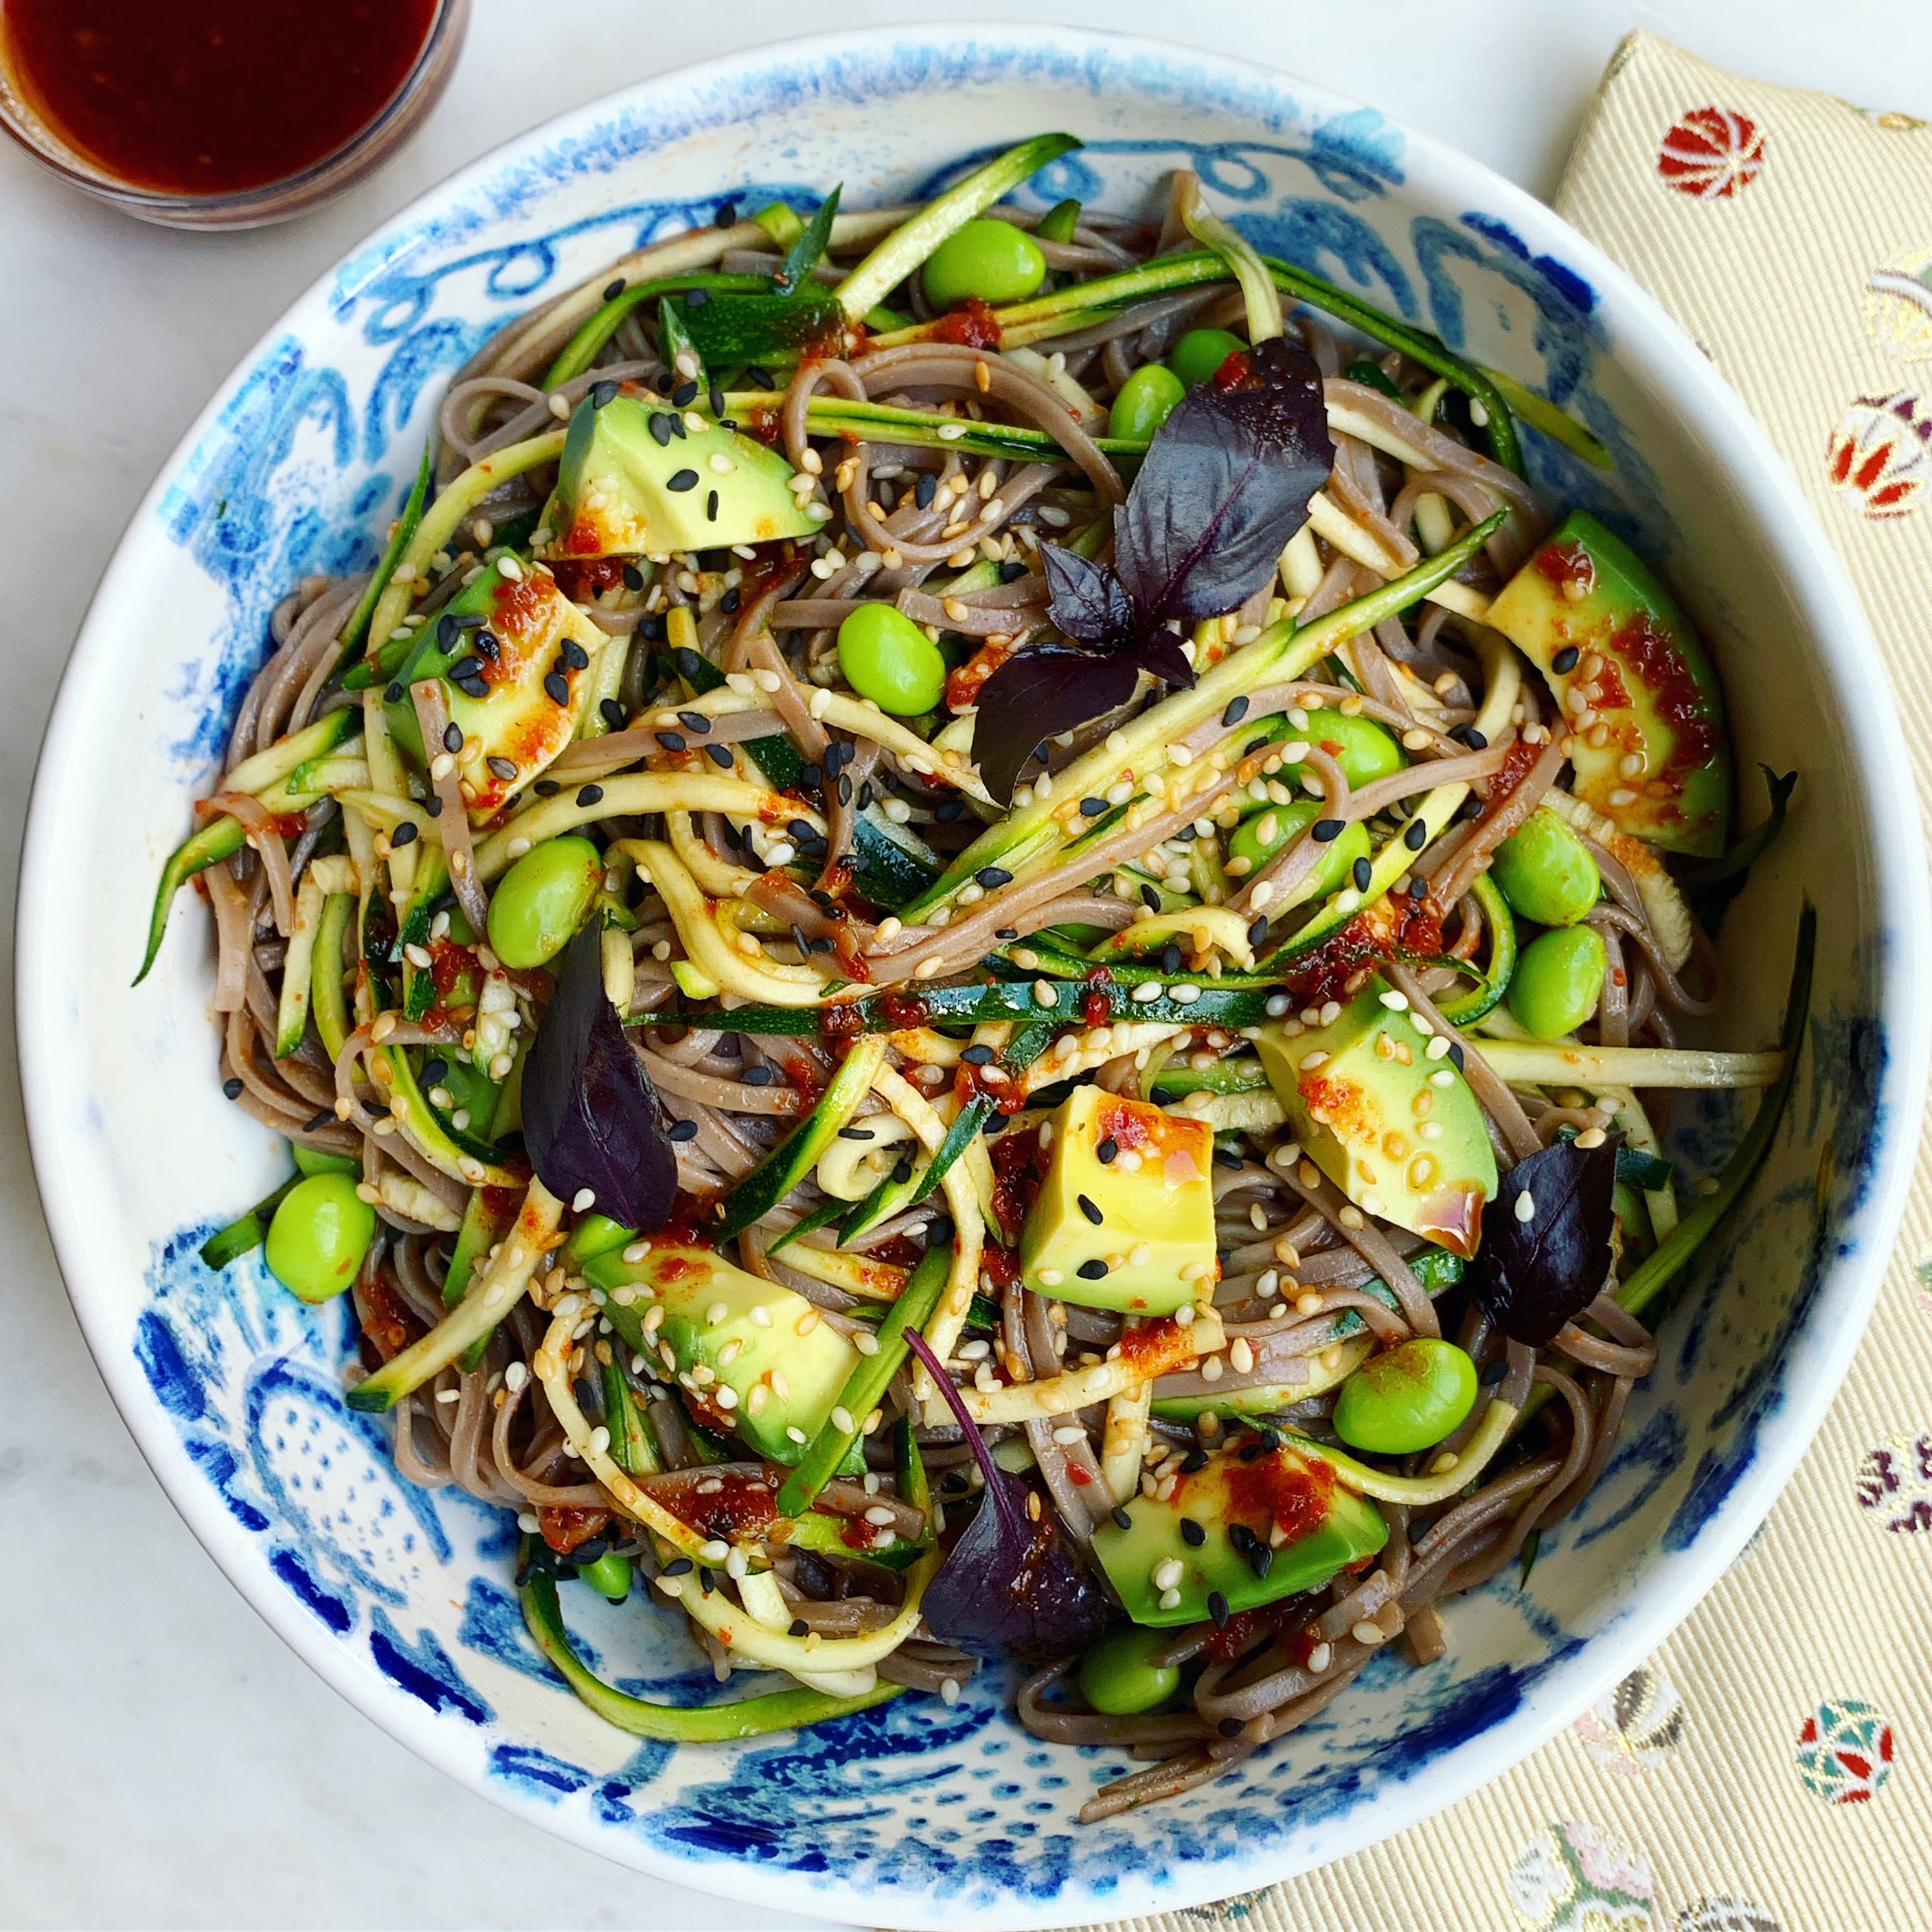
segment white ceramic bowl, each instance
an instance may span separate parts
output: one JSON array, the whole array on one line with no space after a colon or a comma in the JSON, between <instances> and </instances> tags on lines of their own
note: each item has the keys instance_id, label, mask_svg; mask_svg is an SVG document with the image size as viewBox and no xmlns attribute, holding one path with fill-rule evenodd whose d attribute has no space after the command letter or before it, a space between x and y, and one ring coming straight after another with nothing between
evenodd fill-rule
<instances>
[{"instance_id":1,"label":"white ceramic bowl","mask_svg":"<svg viewBox=\"0 0 1932 1932\"><path fill-rule=\"evenodd\" d=\"M814 40L694 69L591 106L517 140L422 200L304 296L212 402L149 495L110 568L71 661L39 770L20 891L19 1034L35 1162L62 1264L89 1341L130 1428L193 1529L266 1618L357 1706L424 1756L526 1817L634 1867L769 1905L903 1924L1045 1925L1172 1907L1256 1886L1366 1844L1460 1796L1532 1749L1658 1643L1736 1555L1810 1441L1866 1321L1910 1174L1926 1049L1924 879L1905 754L1865 626L1835 560L1762 435L1693 346L1624 276L1534 202L1461 157L1293 80L1165 46L1056 31L938 27ZM1748 820L1758 814L1755 761L1804 773L1791 825L1723 928L1735 994L1720 1032L1737 1046L1773 1037L1803 892L1822 915L1815 1012L1798 1091L1770 1162L1695 1270L1608 1474L1582 1510L1549 1538L1527 1592L1499 1584L1450 1609L1451 1656L1420 1672L1386 1655L1322 1720L1185 1801L1089 1829L1072 1815L1120 1755L1041 1748L1012 1723L995 1675L958 1708L905 1699L827 1731L730 1748L641 1747L601 1725L548 1675L521 1631L509 1585L507 1520L396 1478L380 1430L339 1403L346 1306L304 1310L248 1259L217 1278L194 1257L199 1240L286 1172L284 1151L220 1096L208 1007L212 947L199 909L180 910L155 976L129 989L158 866L184 831L277 598L298 574L363 562L413 468L440 382L486 332L647 236L710 220L720 200L844 184L848 206L914 194L959 158L1052 127L1088 138L1033 190L1130 206L1184 161L1251 232L1566 402L1616 452L1611 478L1528 436L1537 480L1631 528L1705 621L1730 692ZM624 1612L574 1611L608 1672L673 1693L703 1681L683 1641L636 1599ZM1685 1122L1692 1156L1715 1155L1735 1124L1721 1106Z\"/></svg>"}]
</instances>

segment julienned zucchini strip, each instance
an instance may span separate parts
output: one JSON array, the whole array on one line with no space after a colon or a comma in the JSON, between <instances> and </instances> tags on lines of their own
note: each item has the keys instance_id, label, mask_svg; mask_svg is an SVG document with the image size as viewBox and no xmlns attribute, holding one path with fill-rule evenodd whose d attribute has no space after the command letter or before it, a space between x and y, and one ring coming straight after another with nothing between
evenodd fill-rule
<instances>
[{"instance_id":1,"label":"julienned zucchini strip","mask_svg":"<svg viewBox=\"0 0 1932 1932\"><path fill-rule=\"evenodd\" d=\"M434 438L426 441L413 484L380 560L350 620L340 634L340 665L352 664L362 655L371 619L421 521L434 470Z\"/></svg>"}]
</instances>

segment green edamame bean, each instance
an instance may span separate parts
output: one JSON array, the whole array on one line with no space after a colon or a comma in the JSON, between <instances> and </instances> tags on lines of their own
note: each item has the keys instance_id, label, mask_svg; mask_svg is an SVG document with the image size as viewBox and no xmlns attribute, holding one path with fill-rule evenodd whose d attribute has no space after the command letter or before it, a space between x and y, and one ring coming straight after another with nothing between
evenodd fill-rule
<instances>
[{"instance_id":1,"label":"green edamame bean","mask_svg":"<svg viewBox=\"0 0 1932 1932\"><path fill-rule=\"evenodd\" d=\"M1351 1447L1372 1453L1401 1455L1425 1449L1446 1438L1468 1414L1478 1394L1478 1377L1471 1357L1459 1346L1438 1338L1416 1337L1371 1358L1343 1382L1332 1417L1336 1434Z\"/></svg>"},{"instance_id":2,"label":"green edamame bean","mask_svg":"<svg viewBox=\"0 0 1932 1932\"><path fill-rule=\"evenodd\" d=\"M1284 806L1270 806L1246 819L1229 835L1226 845L1229 862L1246 859L1248 866L1230 875L1238 880L1259 869L1280 850L1296 838L1324 812L1321 802L1311 799L1296 801ZM1358 860L1367 858L1370 848L1366 827L1353 821L1321 850L1322 855L1298 889L1298 904L1323 898L1347 884Z\"/></svg>"},{"instance_id":3,"label":"green edamame bean","mask_svg":"<svg viewBox=\"0 0 1932 1932\"><path fill-rule=\"evenodd\" d=\"M1509 1009L1520 1022L1538 1037L1554 1040L1570 1033L1590 1018L1597 1009L1607 970L1607 952L1603 938L1592 927L1578 926L1556 928L1538 937L1522 952L1506 998Z\"/></svg>"},{"instance_id":4,"label":"green edamame bean","mask_svg":"<svg viewBox=\"0 0 1932 1932\"><path fill-rule=\"evenodd\" d=\"M1250 345L1227 330L1216 328L1203 328L1186 332L1174 344L1167 358L1168 366L1186 388L1214 377L1231 354L1245 351Z\"/></svg>"},{"instance_id":5,"label":"green edamame bean","mask_svg":"<svg viewBox=\"0 0 1932 1932\"><path fill-rule=\"evenodd\" d=\"M523 970L544 964L563 949L586 917L603 880L603 862L596 847L586 838L566 835L543 842L516 860L498 883L488 908L488 929L490 946L503 964Z\"/></svg>"},{"instance_id":6,"label":"green edamame bean","mask_svg":"<svg viewBox=\"0 0 1932 1932\"><path fill-rule=\"evenodd\" d=\"M854 691L891 715L914 717L936 706L944 692L947 668L940 650L913 621L888 603L868 603L844 618L838 630L837 647L841 669Z\"/></svg>"},{"instance_id":7,"label":"green edamame bean","mask_svg":"<svg viewBox=\"0 0 1932 1932\"><path fill-rule=\"evenodd\" d=\"M1172 1638L1172 1630L1129 1627L1110 1631L1082 1657L1078 1672L1082 1692L1094 1710L1108 1714L1132 1714L1150 1710L1166 1700L1178 1687L1180 1673L1178 1666L1156 1667L1148 1661L1150 1654Z\"/></svg>"},{"instance_id":8,"label":"green edamame bean","mask_svg":"<svg viewBox=\"0 0 1932 1932\"><path fill-rule=\"evenodd\" d=\"M972 296L994 306L1024 300L1039 290L1048 270L1044 255L1031 234L1008 223L991 218L970 220L939 245L926 264L922 278L927 299L937 308L946 309Z\"/></svg>"},{"instance_id":9,"label":"green edamame bean","mask_svg":"<svg viewBox=\"0 0 1932 1932\"><path fill-rule=\"evenodd\" d=\"M361 1162L356 1156L309 1148L299 1143L291 1143L291 1150L296 1167L304 1177L327 1174L346 1174L360 1176Z\"/></svg>"},{"instance_id":10,"label":"green edamame bean","mask_svg":"<svg viewBox=\"0 0 1932 1932\"><path fill-rule=\"evenodd\" d=\"M356 1180L346 1174L321 1174L300 1180L275 1210L264 1245L267 1264L274 1277L298 1298L313 1304L326 1301L350 1286L376 1231L374 1209L357 1195Z\"/></svg>"},{"instance_id":11,"label":"green edamame bean","mask_svg":"<svg viewBox=\"0 0 1932 1932\"><path fill-rule=\"evenodd\" d=\"M593 1562L577 1568L578 1579L614 1603L622 1603L629 1594L633 1574L631 1560L617 1552L608 1550Z\"/></svg>"},{"instance_id":12,"label":"green edamame bean","mask_svg":"<svg viewBox=\"0 0 1932 1932\"><path fill-rule=\"evenodd\" d=\"M1308 742L1336 760L1352 788L1358 788L1406 767L1411 761L1394 735L1374 719L1326 708L1306 712L1306 726L1297 726L1285 718L1274 723L1269 734L1276 742Z\"/></svg>"},{"instance_id":13,"label":"green edamame bean","mask_svg":"<svg viewBox=\"0 0 1932 1932\"><path fill-rule=\"evenodd\" d=\"M1600 897L1601 886L1600 870L1589 852L1568 824L1553 811L1540 808L1497 850L1492 876L1513 910L1538 923L1554 926L1570 926L1586 917Z\"/></svg>"},{"instance_id":14,"label":"green edamame bean","mask_svg":"<svg viewBox=\"0 0 1932 1932\"><path fill-rule=\"evenodd\" d=\"M1114 438L1151 439L1184 394L1184 387L1180 379L1162 364L1150 363L1133 371L1117 393L1109 412L1108 434Z\"/></svg>"}]
</instances>

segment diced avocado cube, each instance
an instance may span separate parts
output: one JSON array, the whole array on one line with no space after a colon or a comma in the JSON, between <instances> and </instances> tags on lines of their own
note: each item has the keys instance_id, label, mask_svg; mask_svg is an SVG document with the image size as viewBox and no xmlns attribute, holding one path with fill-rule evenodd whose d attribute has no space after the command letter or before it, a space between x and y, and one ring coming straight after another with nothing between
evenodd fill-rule
<instances>
[{"instance_id":1,"label":"diced avocado cube","mask_svg":"<svg viewBox=\"0 0 1932 1932\"><path fill-rule=\"evenodd\" d=\"M1022 1233L1021 1264L1026 1286L1067 1301L1133 1314L1166 1315L1210 1293L1217 1275L1211 1178L1213 1138L1210 1126L1095 1087L1077 1089L1052 1116L1048 1171Z\"/></svg>"},{"instance_id":2,"label":"diced avocado cube","mask_svg":"<svg viewBox=\"0 0 1932 1932\"><path fill-rule=\"evenodd\" d=\"M644 1356L655 1372L675 1381L686 1403L707 1427L736 1436L770 1461L794 1464L832 1410L860 1356L807 1300L785 1287L742 1271L711 1250L656 1240L638 1262L626 1261L624 1249L598 1256L584 1264L584 1278L607 1297L602 1311L632 1350ZM654 1309L662 1309L662 1320L647 1323Z\"/></svg>"},{"instance_id":3,"label":"diced avocado cube","mask_svg":"<svg viewBox=\"0 0 1932 1932\"><path fill-rule=\"evenodd\" d=\"M779 453L720 424L692 429L688 412L654 400L621 394L598 408L586 398L572 417L560 465L557 485L543 520L553 535L545 555L554 560L670 553L812 535L819 528L789 486L795 472Z\"/></svg>"},{"instance_id":4,"label":"diced avocado cube","mask_svg":"<svg viewBox=\"0 0 1932 1932\"><path fill-rule=\"evenodd\" d=\"M480 822L495 813L511 795L537 777L574 737L605 636L560 590L548 568L499 556L446 608L448 616L483 620L460 630L447 649L436 642L440 626L432 623L398 676L402 695L384 705L391 735L424 765L441 747L424 748L408 686L427 677L445 677L450 719L464 734L457 770L470 815Z\"/></svg>"},{"instance_id":5,"label":"diced avocado cube","mask_svg":"<svg viewBox=\"0 0 1932 1932\"><path fill-rule=\"evenodd\" d=\"M1091 1546L1129 1616L1138 1624L1163 1628L1196 1622L1210 1615L1210 1596L1219 1593L1231 1612L1252 1609L1324 1584L1350 1563L1378 1552L1387 1540L1387 1525L1371 1503L1340 1485L1328 1465L1285 1444L1248 1461L1232 1450L1216 1454L1196 1474L1179 1476L1166 1502L1142 1495L1125 1505L1130 1527L1109 1520L1094 1531ZM1199 1541L1183 1531L1184 1522L1198 1526Z\"/></svg>"},{"instance_id":6,"label":"diced avocado cube","mask_svg":"<svg viewBox=\"0 0 1932 1932\"><path fill-rule=\"evenodd\" d=\"M1208 1382L1196 1369L1156 1379L1150 1406L1154 1414L1168 1420L1192 1421L1210 1409L1221 1416L1262 1416L1274 1414L1339 1385L1365 1360L1374 1346L1372 1336L1358 1334L1348 1340L1328 1345L1307 1362L1307 1378L1298 1382L1280 1382L1223 1390L1217 1382ZM1333 1350L1333 1367L1322 1360Z\"/></svg>"},{"instance_id":7,"label":"diced avocado cube","mask_svg":"<svg viewBox=\"0 0 1932 1932\"><path fill-rule=\"evenodd\" d=\"M1731 761L1720 687L1694 626L1647 564L1595 519L1580 510L1574 512L1492 602L1486 618L1543 670L1572 725L1575 793L1623 830L1669 850L1705 857L1720 854L1727 842L1732 790ZM1572 709L1572 694L1580 692L1586 709Z\"/></svg>"},{"instance_id":8,"label":"diced avocado cube","mask_svg":"<svg viewBox=\"0 0 1932 1932\"><path fill-rule=\"evenodd\" d=\"M1384 996L1400 1000L1379 977L1372 978L1330 1025L1312 1029L1279 1022L1262 1029L1256 1042L1270 1082L1306 1156L1358 1207L1468 1258L1477 1250L1483 1205L1496 1195L1498 1174L1481 1108L1466 1082L1445 1054L1431 1058L1431 1045L1405 1007L1384 1004Z\"/></svg>"}]
</instances>

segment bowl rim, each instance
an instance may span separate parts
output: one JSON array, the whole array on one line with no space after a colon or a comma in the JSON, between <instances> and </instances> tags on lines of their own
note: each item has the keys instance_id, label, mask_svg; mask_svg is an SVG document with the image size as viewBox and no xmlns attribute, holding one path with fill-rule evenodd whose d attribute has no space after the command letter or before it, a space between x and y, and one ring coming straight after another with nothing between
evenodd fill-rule
<instances>
[{"instance_id":1,"label":"bowl rim","mask_svg":"<svg viewBox=\"0 0 1932 1932\"><path fill-rule=\"evenodd\" d=\"M1049 1905L1004 1896L984 1922L1015 1928L1174 1910L1312 1870L1420 1822L1526 1758L1657 1647L1716 1582L1756 1529L1814 1439L1859 1343L1888 1264L1916 1164L1932 1028L1932 1010L1915 996L1932 954L1920 814L1901 727L1865 614L1822 526L1762 428L1681 328L1630 274L1528 192L1448 144L1384 115L1402 137L1408 177L1504 218L1532 244L1585 274L1616 322L1618 354L1696 435L1724 452L1724 468L1751 520L1768 533L1800 624L1837 695L1856 788L1874 829L1869 865L1888 939L1874 971L1887 1047L1873 1117L1880 1144L1864 1196L1851 1214L1856 1250L1833 1261L1787 1351L1803 1338L1811 1372L1786 1392L1778 1425L1671 1568L1672 1591L1637 1601L1527 1687L1514 1709L1440 1760L1429 1778L1381 1784L1375 1802L1352 1808L1314 1857L1264 1850L1182 1871L1166 1886L1133 1876L1106 1896L1066 1894ZM57 1261L82 1330L116 1406L174 1508L232 1583L297 1654L366 1718L471 1790L557 1836L650 1875L747 1904L798 1910L791 1875L740 1860L687 1863L640 1836L611 1834L482 1777L444 1744L448 1729L418 1705L375 1692L367 1675L259 1570L230 1561L236 1530L206 1484L172 1479L184 1468L178 1444L82 1267L87 1205L58 1120L56 992L32 938L57 915L70 875L57 861L58 793L72 780L86 730L92 687L113 669L112 590L143 543L164 491L266 350L327 297L343 265L401 237L516 160L626 109L646 110L775 65L880 61L895 49L1155 58L1280 99L1296 115L1356 112L1368 104L1284 70L1148 36L1078 28L943 20L790 38L678 68L593 99L502 142L413 199L303 290L237 364L169 455L104 570L62 678L34 775L16 897L16 1018L30 1150ZM830 1884L808 1897L812 1911L851 1912L867 1923L938 1926L982 1918L966 1901Z\"/></svg>"}]
</instances>

